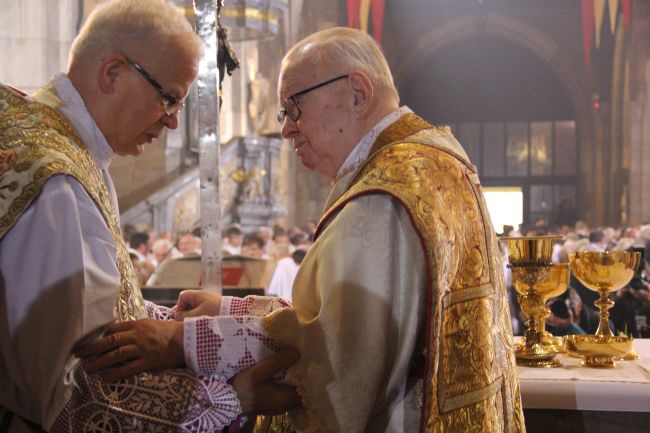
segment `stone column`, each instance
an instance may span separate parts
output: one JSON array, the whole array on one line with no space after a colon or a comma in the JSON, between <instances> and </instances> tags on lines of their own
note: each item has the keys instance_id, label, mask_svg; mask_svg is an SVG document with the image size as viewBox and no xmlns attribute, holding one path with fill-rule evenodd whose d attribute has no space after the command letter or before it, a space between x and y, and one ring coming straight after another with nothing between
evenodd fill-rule
<instances>
[{"instance_id":1,"label":"stone column","mask_svg":"<svg viewBox=\"0 0 650 433\"><path fill-rule=\"evenodd\" d=\"M646 2L636 2L632 21L630 50L628 51L629 99L624 140L629 146L629 192L628 196L629 224L645 224L650 222L650 4Z\"/></svg>"},{"instance_id":2,"label":"stone column","mask_svg":"<svg viewBox=\"0 0 650 433\"><path fill-rule=\"evenodd\" d=\"M10 84L31 94L42 86L52 76L67 69L68 53L71 43L77 32L78 16L78 2L74 0L49 1L45 0L0 0L0 82Z\"/></svg>"}]
</instances>

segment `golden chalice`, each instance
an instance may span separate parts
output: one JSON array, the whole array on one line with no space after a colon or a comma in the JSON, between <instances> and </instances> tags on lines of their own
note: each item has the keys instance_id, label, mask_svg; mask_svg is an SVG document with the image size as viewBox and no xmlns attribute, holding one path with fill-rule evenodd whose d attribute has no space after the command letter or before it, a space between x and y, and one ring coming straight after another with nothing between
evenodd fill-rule
<instances>
[{"instance_id":1,"label":"golden chalice","mask_svg":"<svg viewBox=\"0 0 650 433\"><path fill-rule=\"evenodd\" d=\"M589 289L600 293L600 298L594 303L600 309L600 319L598 328L595 335L578 335L566 339L566 348L572 354L577 354L584 358L583 365L588 367L607 368L615 367L614 360L624 358L633 352L632 339L627 337L615 337L608 324L609 310L615 303L608 298L609 293L619 290L631 280L640 262L640 252L577 252L570 255L571 267L576 278Z\"/></svg>"},{"instance_id":2,"label":"golden chalice","mask_svg":"<svg viewBox=\"0 0 650 433\"><path fill-rule=\"evenodd\" d=\"M557 341L551 340L550 349L543 344L544 334L543 322L548 312L543 302L557 292L561 293L567 286L568 266L555 266L551 262L554 241L561 240L561 236L533 236L535 237L500 238L507 244L508 252L509 266L512 272L513 285L518 294L518 299L523 312L528 317L526 335L515 348L515 356L518 364L531 367L560 367L560 362L554 358L557 352Z\"/></svg>"},{"instance_id":3,"label":"golden chalice","mask_svg":"<svg viewBox=\"0 0 650 433\"><path fill-rule=\"evenodd\" d=\"M555 353L565 352L564 346L561 340L555 337L545 329L545 322L550 313L549 309L546 306L547 301L564 293L568 287L570 275L569 263L556 264L549 270L548 277L545 281L541 281L537 286L537 290L542 298L543 312L536 316L537 323L537 327L542 334L542 338L541 342L544 347Z\"/></svg>"}]
</instances>

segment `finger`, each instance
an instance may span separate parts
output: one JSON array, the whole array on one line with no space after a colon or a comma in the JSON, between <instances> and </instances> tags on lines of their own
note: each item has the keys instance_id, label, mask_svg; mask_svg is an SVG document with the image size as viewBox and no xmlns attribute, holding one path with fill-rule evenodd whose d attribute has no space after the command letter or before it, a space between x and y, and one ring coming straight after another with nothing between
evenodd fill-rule
<instances>
[{"instance_id":1,"label":"finger","mask_svg":"<svg viewBox=\"0 0 650 433\"><path fill-rule=\"evenodd\" d=\"M180 293L176 306L178 310L186 310L194 308L196 303L196 294L201 291L193 290L185 290Z\"/></svg>"},{"instance_id":2,"label":"finger","mask_svg":"<svg viewBox=\"0 0 650 433\"><path fill-rule=\"evenodd\" d=\"M101 338L78 349L74 352L77 357L84 358L94 355L98 355L127 344L132 343L131 337L129 333L114 333Z\"/></svg>"},{"instance_id":3,"label":"finger","mask_svg":"<svg viewBox=\"0 0 650 433\"><path fill-rule=\"evenodd\" d=\"M196 309L189 309L191 310L180 311L176 310L174 318L178 321L181 321L188 317L193 317L196 313Z\"/></svg>"},{"instance_id":4,"label":"finger","mask_svg":"<svg viewBox=\"0 0 650 433\"><path fill-rule=\"evenodd\" d=\"M122 362L130 360L138 357L140 352L138 346L134 345L130 345L126 346L122 346L103 355L86 363L84 367L87 373L91 374L111 367Z\"/></svg>"},{"instance_id":5,"label":"finger","mask_svg":"<svg viewBox=\"0 0 650 433\"><path fill-rule=\"evenodd\" d=\"M150 369L142 359L138 359L134 361L126 364L117 368L112 369L102 374L102 381L107 383L114 382L131 377L137 374L141 373Z\"/></svg>"},{"instance_id":6,"label":"finger","mask_svg":"<svg viewBox=\"0 0 650 433\"><path fill-rule=\"evenodd\" d=\"M296 362L300 357L300 352L296 349L292 347L287 347L274 355L252 367L251 370L252 376L258 381L264 381L272 378L275 374L285 370Z\"/></svg>"},{"instance_id":7,"label":"finger","mask_svg":"<svg viewBox=\"0 0 650 433\"><path fill-rule=\"evenodd\" d=\"M107 326L105 331L104 336L106 336L117 333L130 331L136 327L141 320L129 320L127 321L119 322L115 322ZM141 319L144 320L149 320L147 319Z\"/></svg>"}]
</instances>

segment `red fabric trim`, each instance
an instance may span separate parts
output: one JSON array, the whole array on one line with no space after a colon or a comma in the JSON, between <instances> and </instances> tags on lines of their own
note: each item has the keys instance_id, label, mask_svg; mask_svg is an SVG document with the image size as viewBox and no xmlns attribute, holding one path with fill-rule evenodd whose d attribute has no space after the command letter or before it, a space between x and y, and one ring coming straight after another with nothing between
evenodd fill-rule
<instances>
[{"instance_id":1,"label":"red fabric trim","mask_svg":"<svg viewBox=\"0 0 650 433\"><path fill-rule=\"evenodd\" d=\"M3 83L0 83L0 85L2 85L10 89L15 92L24 97L28 97L29 95L25 92L11 85Z\"/></svg>"}]
</instances>

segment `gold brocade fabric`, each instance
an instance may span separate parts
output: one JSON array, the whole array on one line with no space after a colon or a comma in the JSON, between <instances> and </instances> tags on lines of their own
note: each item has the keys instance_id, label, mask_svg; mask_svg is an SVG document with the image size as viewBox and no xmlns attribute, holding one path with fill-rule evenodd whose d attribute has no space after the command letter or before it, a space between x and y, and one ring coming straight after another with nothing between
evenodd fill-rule
<instances>
[{"instance_id":1,"label":"gold brocade fabric","mask_svg":"<svg viewBox=\"0 0 650 433\"><path fill-rule=\"evenodd\" d=\"M457 141L446 128L435 128L413 114L406 114L380 134L368 159L345 194L325 212L316 235L350 201L365 194L388 194L396 198L408 209L415 227L425 246L429 274L426 339L423 343L425 366L421 432L525 432L518 379L512 345L512 332L506 291L497 243L475 170Z\"/></svg>"},{"instance_id":2,"label":"gold brocade fabric","mask_svg":"<svg viewBox=\"0 0 650 433\"><path fill-rule=\"evenodd\" d=\"M73 176L84 188L100 209L116 245L117 266L121 276L119 295L116 308L118 321L131 320L145 317L144 303L131 261L122 237L117 216L100 170L72 127L57 111L43 104L28 99L7 87L0 85L0 240L9 231L38 196L45 182L53 175L62 174Z\"/></svg>"},{"instance_id":3,"label":"gold brocade fabric","mask_svg":"<svg viewBox=\"0 0 650 433\"><path fill-rule=\"evenodd\" d=\"M252 429L252 433L297 433L288 413L284 413L284 414L272 416L258 416Z\"/></svg>"}]
</instances>

